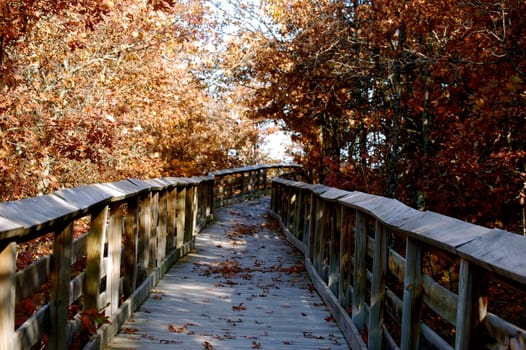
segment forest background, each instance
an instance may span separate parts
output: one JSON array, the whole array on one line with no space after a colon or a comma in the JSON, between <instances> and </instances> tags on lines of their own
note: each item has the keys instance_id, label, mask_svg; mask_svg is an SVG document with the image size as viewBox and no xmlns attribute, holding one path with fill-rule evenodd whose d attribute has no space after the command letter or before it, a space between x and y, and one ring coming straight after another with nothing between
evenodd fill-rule
<instances>
[{"instance_id":1,"label":"forest background","mask_svg":"<svg viewBox=\"0 0 526 350\"><path fill-rule=\"evenodd\" d=\"M524 209L519 197L526 177L526 2L522 0L493 1L421 0L417 1L305 0L218 1L208 0L67 0L1 0L0 5L0 200L5 201L48 193L61 188L133 177L182 176L202 174L211 170L271 161L259 148L263 130L286 130L295 142L292 154L311 180L338 187L395 197L418 209L432 210L483 225L520 231Z\"/></svg>"}]
</instances>

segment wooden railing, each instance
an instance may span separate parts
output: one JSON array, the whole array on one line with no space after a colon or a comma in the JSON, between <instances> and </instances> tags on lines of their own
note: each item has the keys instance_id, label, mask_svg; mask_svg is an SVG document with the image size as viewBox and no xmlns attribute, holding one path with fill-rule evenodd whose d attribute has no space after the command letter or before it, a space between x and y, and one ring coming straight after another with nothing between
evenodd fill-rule
<instances>
[{"instance_id":1,"label":"wooden railing","mask_svg":"<svg viewBox=\"0 0 526 350\"><path fill-rule=\"evenodd\" d=\"M393 199L280 179L273 179L271 207L289 238L304 252L307 269L317 288L331 307L336 318L344 330L353 349L526 349L526 342L524 307L526 280L526 238L500 230L477 226L435 213L414 210ZM506 297L512 302L507 305L502 302Z\"/></svg>"},{"instance_id":2,"label":"wooden railing","mask_svg":"<svg viewBox=\"0 0 526 350\"><path fill-rule=\"evenodd\" d=\"M299 170L297 166L274 165L250 167L217 172L203 177L181 178L167 178L148 180L131 179L113 183L91 185L58 191L48 195L0 204L0 350L26 349L46 341L48 349L66 349L76 342L83 331L84 321L91 315L90 324L98 328L84 348L98 348L114 335L122 324L145 299L150 291L173 263L192 249L196 235L212 217L214 207L264 194L270 189L271 177ZM17 272L17 245L52 233L52 252ZM16 314L24 299L41 292L47 299L39 309L21 323ZM74 238L79 223L89 224L89 232ZM101 319L92 316L101 311L111 323L100 325ZM243 180L231 180L232 176Z\"/></svg>"},{"instance_id":3,"label":"wooden railing","mask_svg":"<svg viewBox=\"0 0 526 350\"><path fill-rule=\"evenodd\" d=\"M210 176L214 176L215 180L214 197L214 207L220 207L238 202L238 201L254 199L266 195L270 195L272 186L271 179L275 177L301 179L301 167L297 165L281 165L262 165L239 168L220 170L209 173Z\"/></svg>"}]
</instances>

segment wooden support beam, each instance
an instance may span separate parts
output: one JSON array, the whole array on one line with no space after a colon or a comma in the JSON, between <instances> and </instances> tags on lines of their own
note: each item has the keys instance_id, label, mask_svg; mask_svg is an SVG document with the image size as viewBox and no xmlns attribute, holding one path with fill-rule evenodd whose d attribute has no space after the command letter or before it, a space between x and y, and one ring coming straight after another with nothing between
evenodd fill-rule
<instances>
[{"instance_id":1,"label":"wooden support beam","mask_svg":"<svg viewBox=\"0 0 526 350\"><path fill-rule=\"evenodd\" d=\"M51 349L66 349L69 347L70 337L68 330L69 310L70 288L72 258L73 228L73 220L67 226L55 234L53 245L53 261L51 275L50 308L50 329L48 347Z\"/></svg>"},{"instance_id":2,"label":"wooden support beam","mask_svg":"<svg viewBox=\"0 0 526 350\"><path fill-rule=\"evenodd\" d=\"M363 214L357 211L356 213L355 242L355 248L354 252L355 263L354 267L353 280L352 307L352 320L360 331L364 329L366 325L366 305L365 301L366 295L366 280L367 276L366 269L367 241L367 232L365 220Z\"/></svg>"},{"instance_id":3,"label":"wooden support beam","mask_svg":"<svg viewBox=\"0 0 526 350\"><path fill-rule=\"evenodd\" d=\"M16 274L16 242L12 242L0 247L0 332L0 349L12 349L12 344L14 336L15 318L15 296L16 286L15 282Z\"/></svg>"},{"instance_id":4,"label":"wooden support beam","mask_svg":"<svg viewBox=\"0 0 526 350\"><path fill-rule=\"evenodd\" d=\"M109 208L108 206L104 206L92 215L91 220L90 227L87 238L86 257L87 255L86 270L83 287L84 301L84 310L93 309L99 309L104 305L99 305L99 298L102 274L101 267L103 263L104 242L106 238L107 221Z\"/></svg>"},{"instance_id":5,"label":"wooden support beam","mask_svg":"<svg viewBox=\"0 0 526 350\"><path fill-rule=\"evenodd\" d=\"M375 241L373 263L373 279L371 289L371 300L370 302L368 342L369 349L382 349L383 332L384 328L383 323L383 317L386 281L387 261L387 240L385 227L381 225L379 221L376 219L375 230Z\"/></svg>"},{"instance_id":6,"label":"wooden support beam","mask_svg":"<svg viewBox=\"0 0 526 350\"><path fill-rule=\"evenodd\" d=\"M476 335L480 330L487 315L488 293L488 281L487 274L483 273L481 269L464 259L461 258L459 274L459 287L458 298L455 347L457 349L467 349L478 348L481 344L477 344Z\"/></svg>"},{"instance_id":7,"label":"wooden support beam","mask_svg":"<svg viewBox=\"0 0 526 350\"><path fill-rule=\"evenodd\" d=\"M422 247L420 242L408 237L406 240L406 261L404 285L402 316L402 329L401 350L415 350L419 349L420 341L420 325L421 305L423 288L422 277Z\"/></svg>"}]
</instances>

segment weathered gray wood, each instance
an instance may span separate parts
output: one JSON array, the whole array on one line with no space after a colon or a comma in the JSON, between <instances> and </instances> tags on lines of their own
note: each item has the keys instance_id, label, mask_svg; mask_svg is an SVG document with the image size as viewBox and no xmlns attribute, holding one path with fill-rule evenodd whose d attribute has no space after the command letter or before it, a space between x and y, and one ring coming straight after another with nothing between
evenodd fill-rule
<instances>
[{"instance_id":1,"label":"weathered gray wood","mask_svg":"<svg viewBox=\"0 0 526 350\"><path fill-rule=\"evenodd\" d=\"M354 229L352 217L357 217L353 210L342 205L340 206L341 214L340 218L341 222L340 224L341 228L340 258L340 268L339 299L341 304L345 310L348 310L351 303L351 295L349 289L351 282L351 276L353 269L351 249L354 242L352 233Z\"/></svg>"},{"instance_id":2,"label":"weathered gray wood","mask_svg":"<svg viewBox=\"0 0 526 350\"><path fill-rule=\"evenodd\" d=\"M106 349L158 349L164 346L179 349L202 349L206 340L215 349L250 349L259 346L263 349L279 348L290 349L350 349L336 322L328 322L329 312L317 294L308 290L310 281L304 271L290 274L278 271L277 266L285 270L302 263L303 257L293 252L282 235L261 226L266 207L247 202L219 212L215 224L208 226L197 238L196 250L173 267L153 290L150 296L136 313L132 316L133 320L124 324L121 333L110 342ZM224 233L231 230L234 220L253 227L263 227L254 234L241 237L247 244L237 245ZM219 273L206 274L207 269L221 266L226 261L236 261L246 272L226 277ZM252 278L246 278L248 272Z\"/></svg>"},{"instance_id":3,"label":"weathered gray wood","mask_svg":"<svg viewBox=\"0 0 526 350\"><path fill-rule=\"evenodd\" d=\"M106 282L106 292L108 296L109 305L105 310L107 315L110 316L117 312L119 305L120 289L119 291L120 279L121 256L122 252L121 246L122 242L123 220L122 203L113 203L110 209L107 236L108 254L107 259Z\"/></svg>"},{"instance_id":4,"label":"weathered gray wood","mask_svg":"<svg viewBox=\"0 0 526 350\"><path fill-rule=\"evenodd\" d=\"M17 223L13 221L3 217L0 217L0 240L5 241L3 240L7 241L8 239L16 237L23 234L25 229L24 228L20 223Z\"/></svg>"},{"instance_id":5,"label":"weathered gray wood","mask_svg":"<svg viewBox=\"0 0 526 350\"><path fill-rule=\"evenodd\" d=\"M53 266L51 274L50 311L51 329L49 335L49 348L54 349L65 349L69 347L68 328L71 272L73 233L73 222L70 222L63 230L55 235L53 246Z\"/></svg>"},{"instance_id":6,"label":"weathered gray wood","mask_svg":"<svg viewBox=\"0 0 526 350\"><path fill-rule=\"evenodd\" d=\"M152 214L151 212L152 194L148 193L142 197L139 203L139 238L138 261L138 271L141 282L150 272L150 266L153 266L150 262L150 241L152 226Z\"/></svg>"},{"instance_id":7,"label":"weathered gray wood","mask_svg":"<svg viewBox=\"0 0 526 350\"><path fill-rule=\"evenodd\" d=\"M167 249L168 223L168 192L161 192L159 196L159 209L157 231L157 267L161 266L162 262L166 256Z\"/></svg>"},{"instance_id":8,"label":"weathered gray wood","mask_svg":"<svg viewBox=\"0 0 526 350\"><path fill-rule=\"evenodd\" d=\"M328 286L337 298L340 298L338 294L340 290L339 286L341 278L340 276L341 272L340 268L341 254L340 256L341 250L340 246L341 242L341 233L342 229L341 224L341 206L336 203L331 203L330 208L331 221L330 242L329 248L327 251L328 255L327 259L328 261Z\"/></svg>"},{"instance_id":9,"label":"weathered gray wood","mask_svg":"<svg viewBox=\"0 0 526 350\"><path fill-rule=\"evenodd\" d=\"M368 331L368 341L369 349L382 349L383 331L383 318L387 265L387 243L386 230L377 219L375 226L375 245L373 263L373 277L371 289L371 295Z\"/></svg>"},{"instance_id":10,"label":"weathered gray wood","mask_svg":"<svg viewBox=\"0 0 526 350\"><path fill-rule=\"evenodd\" d=\"M51 256L44 256L22 270L16 273L16 301L17 303L24 298L29 296L36 292L44 282L48 280L51 270Z\"/></svg>"},{"instance_id":11,"label":"weathered gray wood","mask_svg":"<svg viewBox=\"0 0 526 350\"><path fill-rule=\"evenodd\" d=\"M0 245L0 330L0 349L12 349L12 341L14 332L15 318L15 296L16 258L16 243L13 242L6 245Z\"/></svg>"},{"instance_id":12,"label":"weathered gray wood","mask_svg":"<svg viewBox=\"0 0 526 350\"><path fill-rule=\"evenodd\" d=\"M474 240L458 248L458 251L461 256L491 271L495 271L500 275L510 278L523 284L526 284L526 260L524 255L526 251L526 238L522 236L501 230L495 229L489 232L482 237Z\"/></svg>"},{"instance_id":13,"label":"weathered gray wood","mask_svg":"<svg viewBox=\"0 0 526 350\"><path fill-rule=\"evenodd\" d=\"M398 228L412 237L452 253L456 253L456 248L471 241L489 233L490 229L464 222L456 219L432 212L425 212L423 215L405 223L405 224Z\"/></svg>"},{"instance_id":14,"label":"weathered gray wood","mask_svg":"<svg viewBox=\"0 0 526 350\"><path fill-rule=\"evenodd\" d=\"M186 221L186 217L185 213L186 209L186 187L177 187L176 212L177 210L176 233L176 247L178 248L184 246L184 240Z\"/></svg>"},{"instance_id":15,"label":"weathered gray wood","mask_svg":"<svg viewBox=\"0 0 526 350\"><path fill-rule=\"evenodd\" d=\"M48 229L54 226L59 226L66 222L70 221L77 217L82 210L68 203L59 197L52 194L10 202L0 203L0 217L9 218L3 221L3 225L7 225L10 232L13 228L19 232L16 223L24 228L24 232L18 234L18 238L30 232L32 234ZM9 238L0 233L0 239Z\"/></svg>"},{"instance_id":16,"label":"weathered gray wood","mask_svg":"<svg viewBox=\"0 0 526 350\"><path fill-rule=\"evenodd\" d=\"M389 253L388 264L389 270L393 275L397 277L399 281L403 281L404 280L405 272L405 258L404 258L398 254L395 250L391 249L389 249Z\"/></svg>"},{"instance_id":17,"label":"weathered gray wood","mask_svg":"<svg viewBox=\"0 0 526 350\"><path fill-rule=\"evenodd\" d=\"M422 248L419 242L411 238L407 238L406 243L406 266L404 283L403 304L401 339L401 349L416 350L420 348L420 323L422 288Z\"/></svg>"},{"instance_id":18,"label":"weathered gray wood","mask_svg":"<svg viewBox=\"0 0 526 350\"><path fill-rule=\"evenodd\" d=\"M518 327L510 323L491 313L487 313L485 320L485 325L489 335L495 339L501 344L509 344L512 349L514 345L518 349L526 343L526 330Z\"/></svg>"},{"instance_id":19,"label":"weathered gray wood","mask_svg":"<svg viewBox=\"0 0 526 350\"><path fill-rule=\"evenodd\" d=\"M347 191L341 190L334 188L328 188L325 192L320 195L320 198L330 201L334 201L338 200L338 199L348 195L350 193Z\"/></svg>"},{"instance_id":20,"label":"weathered gray wood","mask_svg":"<svg viewBox=\"0 0 526 350\"><path fill-rule=\"evenodd\" d=\"M12 348L8 349L29 349L42 339L44 334L49 331L50 325L50 314L49 305L45 305L37 311L16 330L13 340Z\"/></svg>"},{"instance_id":21,"label":"weathered gray wood","mask_svg":"<svg viewBox=\"0 0 526 350\"><path fill-rule=\"evenodd\" d=\"M133 292L137 286L138 270L137 264L138 262L139 228L139 204L137 199L132 199L127 202L126 215L124 219L124 233L126 244L124 248L124 258L123 262L124 266L123 291L125 298L129 297Z\"/></svg>"},{"instance_id":22,"label":"weathered gray wood","mask_svg":"<svg viewBox=\"0 0 526 350\"><path fill-rule=\"evenodd\" d=\"M177 206L176 208L177 200L177 191L176 187L175 187L168 190L167 197L167 254L171 252L176 247L177 213Z\"/></svg>"},{"instance_id":23,"label":"weathered gray wood","mask_svg":"<svg viewBox=\"0 0 526 350\"><path fill-rule=\"evenodd\" d=\"M433 280L429 275L425 274L423 276L423 289L424 287L423 301L436 313L454 326L456 325L457 309L457 305L458 299L457 295Z\"/></svg>"},{"instance_id":24,"label":"weathered gray wood","mask_svg":"<svg viewBox=\"0 0 526 350\"><path fill-rule=\"evenodd\" d=\"M420 328L422 336L429 344L433 346L433 349L442 350L453 350L454 348L452 347L433 330L428 326L425 323L421 322L420 324Z\"/></svg>"},{"instance_id":25,"label":"weathered gray wood","mask_svg":"<svg viewBox=\"0 0 526 350\"><path fill-rule=\"evenodd\" d=\"M360 331L364 329L366 325L365 303L366 293L366 252L367 236L365 220L364 216L358 211L356 213L356 225L354 239L355 237L354 246L355 246L354 255L353 289L352 300L352 318L357 327Z\"/></svg>"},{"instance_id":26,"label":"weathered gray wood","mask_svg":"<svg viewBox=\"0 0 526 350\"><path fill-rule=\"evenodd\" d=\"M485 274L477 267L473 265L465 259L461 259L459 274L459 287L457 321L455 347L457 349L464 349L477 348L477 335L475 331L484 320L487 315L488 291L488 285L487 274Z\"/></svg>"},{"instance_id":27,"label":"weathered gray wood","mask_svg":"<svg viewBox=\"0 0 526 350\"><path fill-rule=\"evenodd\" d=\"M184 242L188 242L192 240L194 235L196 232L197 207L197 198L196 189L193 185L192 187L187 188L186 194L185 215L186 215L185 222L184 237Z\"/></svg>"},{"instance_id":28,"label":"weathered gray wood","mask_svg":"<svg viewBox=\"0 0 526 350\"><path fill-rule=\"evenodd\" d=\"M86 276L84 280L84 288L83 292L84 296L84 301L83 305L85 310L92 309L100 309L99 299L101 280L102 263L104 247L104 242L106 238L106 223L108 216L108 206L105 206L98 211L92 214L90 229L87 238L87 248L86 255L87 259L86 264Z\"/></svg>"},{"instance_id":29,"label":"weathered gray wood","mask_svg":"<svg viewBox=\"0 0 526 350\"><path fill-rule=\"evenodd\" d=\"M113 198L111 194L94 185L87 185L74 188L61 189L53 194L57 196L69 203L82 210L80 214L84 215L90 210L97 207L105 205Z\"/></svg>"},{"instance_id":30,"label":"weathered gray wood","mask_svg":"<svg viewBox=\"0 0 526 350\"><path fill-rule=\"evenodd\" d=\"M320 243L322 239L323 228L324 224L323 217L324 219L324 211L323 201L317 197L313 197L313 207L314 211L313 215L314 219L313 224L313 229L311 233L309 245L309 256L314 266L317 270L319 272L321 268L320 249Z\"/></svg>"},{"instance_id":31,"label":"weathered gray wood","mask_svg":"<svg viewBox=\"0 0 526 350\"><path fill-rule=\"evenodd\" d=\"M160 192L152 192L151 197L150 207L151 219L151 226L149 232L150 233L149 240L149 258L148 273L152 273L153 269L157 267L158 257L158 241L157 236L159 232L159 200Z\"/></svg>"}]
</instances>

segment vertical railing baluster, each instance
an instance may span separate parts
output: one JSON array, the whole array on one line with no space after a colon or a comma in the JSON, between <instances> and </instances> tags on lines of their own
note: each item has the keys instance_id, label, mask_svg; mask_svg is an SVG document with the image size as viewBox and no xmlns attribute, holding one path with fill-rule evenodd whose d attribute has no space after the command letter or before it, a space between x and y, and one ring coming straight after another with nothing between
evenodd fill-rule
<instances>
[{"instance_id":1,"label":"vertical railing baluster","mask_svg":"<svg viewBox=\"0 0 526 350\"><path fill-rule=\"evenodd\" d=\"M371 300L370 302L368 342L369 349L382 349L383 329L384 329L383 320L384 299L385 295L387 260L387 240L385 227L380 224L378 220L376 220L375 229L375 241L373 261L373 279L371 289Z\"/></svg>"},{"instance_id":2,"label":"vertical railing baluster","mask_svg":"<svg viewBox=\"0 0 526 350\"><path fill-rule=\"evenodd\" d=\"M15 320L15 296L16 290L15 286L16 268L16 242L12 242L0 247L0 332L0 349L12 349L12 342L14 334Z\"/></svg>"},{"instance_id":3,"label":"vertical railing baluster","mask_svg":"<svg viewBox=\"0 0 526 350\"><path fill-rule=\"evenodd\" d=\"M138 267L139 271L140 281L141 282L149 275L150 257L150 241L151 219L151 193L146 193L148 194L143 195L140 201L139 214L139 239L138 262Z\"/></svg>"},{"instance_id":4,"label":"vertical railing baluster","mask_svg":"<svg viewBox=\"0 0 526 350\"><path fill-rule=\"evenodd\" d=\"M161 266L163 261L166 256L167 245L168 225L168 191L164 190L159 193L158 212L157 238L157 267Z\"/></svg>"},{"instance_id":5,"label":"vertical railing baluster","mask_svg":"<svg viewBox=\"0 0 526 350\"><path fill-rule=\"evenodd\" d=\"M68 331L69 309L70 288L72 257L73 227L73 222L71 221L59 232L55 234L53 245L53 261L50 280L51 281L50 304L50 328L48 348L52 349L66 349L69 347L70 335Z\"/></svg>"},{"instance_id":6,"label":"vertical railing baluster","mask_svg":"<svg viewBox=\"0 0 526 350\"><path fill-rule=\"evenodd\" d=\"M350 294L351 262L351 250L353 244L351 232L353 228L351 217L350 209L343 205L341 207L341 221L340 228L341 226L340 247L340 270L339 295L339 299L340 303L347 312L349 310L350 302Z\"/></svg>"},{"instance_id":7,"label":"vertical railing baluster","mask_svg":"<svg viewBox=\"0 0 526 350\"><path fill-rule=\"evenodd\" d=\"M137 198L133 198L127 203L126 214L124 221L124 232L126 243L124 250L124 267L123 290L124 295L126 298L130 296L136 288L137 284L137 273L138 275L137 267L138 245L138 226L139 216L138 209L139 207Z\"/></svg>"},{"instance_id":8,"label":"vertical railing baluster","mask_svg":"<svg viewBox=\"0 0 526 350\"><path fill-rule=\"evenodd\" d=\"M150 253L148 268L148 274L152 273L157 264L157 258L158 254L157 247L157 237L159 222L159 197L160 195L158 191L156 191L151 193L150 211L151 217L149 235L149 248L150 246L149 255Z\"/></svg>"},{"instance_id":9,"label":"vertical railing baluster","mask_svg":"<svg viewBox=\"0 0 526 350\"><path fill-rule=\"evenodd\" d=\"M488 291L488 279L487 274L482 273L479 268L471 264L466 259L461 259L459 273L459 288L458 295L457 320L455 349L471 349L475 348L475 338L474 333L487 315Z\"/></svg>"},{"instance_id":10,"label":"vertical railing baluster","mask_svg":"<svg viewBox=\"0 0 526 350\"><path fill-rule=\"evenodd\" d=\"M366 292L366 266L367 244L367 233L364 215L358 211L356 213L355 241L354 256L355 262L353 276L352 312L352 317L353 321L359 330L363 330L365 328L366 314L365 304Z\"/></svg>"},{"instance_id":11,"label":"vertical railing baluster","mask_svg":"<svg viewBox=\"0 0 526 350\"><path fill-rule=\"evenodd\" d=\"M167 254L171 252L175 248L176 244L175 238L176 236L176 211L177 191L175 187L172 187L167 190Z\"/></svg>"},{"instance_id":12,"label":"vertical railing baluster","mask_svg":"<svg viewBox=\"0 0 526 350\"><path fill-rule=\"evenodd\" d=\"M330 203L331 207L331 227L329 257L328 286L337 298L339 299L339 295L340 289L339 285L341 280L341 271L340 267L341 255L341 250L340 246L341 242L341 206L337 203Z\"/></svg>"},{"instance_id":13,"label":"vertical railing baluster","mask_svg":"<svg viewBox=\"0 0 526 350\"><path fill-rule=\"evenodd\" d=\"M84 310L93 309L99 310L102 306L99 302L101 287L103 254L106 236L108 214L109 210L109 206L104 206L98 211L92 214L89 232L87 238L86 257L87 255L86 271L83 288L84 300Z\"/></svg>"},{"instance_id":14,"label":"vertical railing baluster","mask_svg":"<svg viewBox=\"0 0 526 350\"><path fill-rule=\"evenodd\" d=\"M176 230L176 247L179 248L183 247L185 242L185 237L186 215L186 186L177 186L177 196L176 209L177 213Z\"/></svg>"},{"instance_id":15,"label":"vertical railing baluster","mask_svg":"<svg viewBox=\"0 0 526 350\"><path fill-rule=\"evenodd\" d=\"M196 193L196 187L193 183L191 186L187 188L186 195L186 202L185 209L186 213L185 226L185 238L184 240L186 244L192 241L195 232L196 222L196 214L197 216L196 209L197 204Z\"/></svg>"},{"instance_id":16,"label":"vertical railing baluster","mask_svg":"<svg viewBox=\"0 0 526 350\"><path fill-rule=\"evenodd\" d=\"M120 293L119 289L120 279L121 254L122 236L122 221L123 217L122 212L122 203L118 202L111 205L110 214L107 236L108 248L106 280L106 292L109 303L107 310L107 315L114 315L117 311L119 307L119 299Z\"/></svg>"},{"instance_id":17,"label":"vertical railing baluster","mask_svg":"<svg viewBox=\"0 0 526 350\"><path fill-rule=\"evenodd\" d=\"M422 281L422 247L420 242L408 237L406 240L406 258L404 284L402 316L402 330L401 349L407 350L418 349L420 345L420 322L422 294L423 290Z\"/></svg>"}]
</instances>

